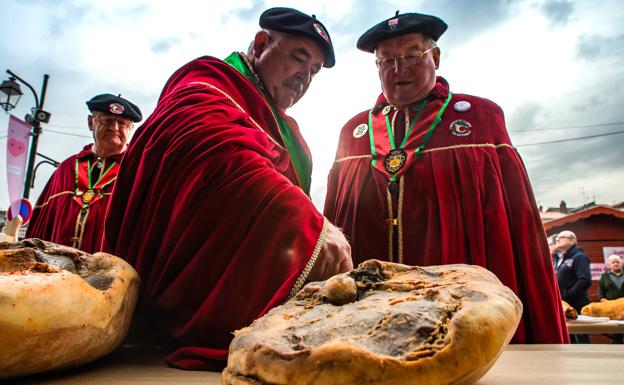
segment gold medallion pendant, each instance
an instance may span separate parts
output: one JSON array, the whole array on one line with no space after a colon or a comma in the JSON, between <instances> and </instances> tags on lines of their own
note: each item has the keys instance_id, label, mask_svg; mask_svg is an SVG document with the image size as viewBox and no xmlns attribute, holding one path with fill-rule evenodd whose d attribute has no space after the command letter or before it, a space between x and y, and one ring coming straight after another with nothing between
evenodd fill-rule
<instances>
[{"instance_id":1,"label":"gold medallion pendant","mask_svg":"<svg viewBox=\"0 0 624 385\"><path fill-rule=\"evenodd\" d=\"M402 149L392 149L385 157L384 164L385 168L389 173L394 174L400 170L404 165L406 161L407 157L406 152Z\"/></svg>"},{"instance_id":2,"label":"gold medallion pendant","mask_svg":"<svg viewBox=\"0 0 624 385\"><path fill-rule=\"evenodd\" d=\"M94 190L90 189L86 191L80 196L82 201L84 204L88 204L90 202L95 198L96 194Z\"/></svg>"}]
</instances>

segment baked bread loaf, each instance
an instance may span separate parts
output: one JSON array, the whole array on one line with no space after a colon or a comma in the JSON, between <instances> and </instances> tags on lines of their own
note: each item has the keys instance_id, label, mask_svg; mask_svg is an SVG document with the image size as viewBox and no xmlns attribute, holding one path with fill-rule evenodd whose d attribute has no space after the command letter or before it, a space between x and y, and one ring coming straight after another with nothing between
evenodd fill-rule
<instances>
[{"instance_id":1,"label":"baked bread loaf","mask_svg":"<svg viewBox=\"0 0 624 385\"><path fill-rule=\"evenodd\" d=\"M307 285L293 298L283 305L275 308L246 328L237 331L230 347L227 366L222 373L223 384L354 385L397 385L470 384L476 382L493 364L513 335L522 315L522 305L519 299L490 272L478 266L458 265L415 267L369 259L352 272L341 274L323 282L314 282Z\"/></svg>"},{"instance_id":2,"label":"baked bread loaf","mask_svg":"<svg viewBox=\"0 0 624 385\"><path fill-rule=\"evenodd\" d=\"M589 316L598 317L608 317L613 320L624 320L624 297L613 300L606 300L599 302L593 302L585 306L581 310L581 314Z\"/></svg>"},{"instance_id":3,"label":"baked bread loaf","mask_svg":"<svg viewBox=\"0 0 624 385\"><path fill-rule=\"evenodd\" d=\"M576 320L578 317L578 313L575 308L570 305L565 301L561 301L562 306L565 316L566 319Z\"/></svg>"},{"instance_id":4,"label":"baked bread loaf","mask_svg":"<svg viewBox=\"0 0 624 385\"><path fill-rule=\"evenodd\" d=\"M129 328L138 293L139 279L135 270L123 260L106 253L88 254L72 248L36 239L29 239L16 243L0 243L0 379L77 366L98 358L114 350L123 340Z\"/></svg>"}]
</instances>

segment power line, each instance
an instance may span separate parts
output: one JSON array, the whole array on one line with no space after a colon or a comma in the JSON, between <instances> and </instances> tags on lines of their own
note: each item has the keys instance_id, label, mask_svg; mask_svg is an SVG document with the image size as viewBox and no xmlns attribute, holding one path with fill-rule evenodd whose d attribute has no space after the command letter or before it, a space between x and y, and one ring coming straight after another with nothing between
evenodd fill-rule
<instances>
[{"instance_id":1,"label":"power line","mask_svg":"<svg viewBox=\"0 0 624 385\"><path fill-rule=\"evenodd\" d=\"M607 123L593 124L573 126L565 126L549 128L525 129L513 130L509 130L510 133L517 132L537 132L541 131L560 130L574 129L585 128L600 127L620 125L624 124L624 120L620 122L613 122Z\"/></svg>"},{"instance_id":2,"label":"power line","mask_svg":"<svg viewBox=\"0 0 624 385\"><path fill-rule=\"evenodd\" d=\"M530 143L515 145L515 147L526 147L530 146L546 144L557 143L572 141L581 140L600 137L615 135L624 133L624 131L619 131L615 132L601 134L588 136L573 138L563 139L551 141Z\"/></svg>"}]
</instances>

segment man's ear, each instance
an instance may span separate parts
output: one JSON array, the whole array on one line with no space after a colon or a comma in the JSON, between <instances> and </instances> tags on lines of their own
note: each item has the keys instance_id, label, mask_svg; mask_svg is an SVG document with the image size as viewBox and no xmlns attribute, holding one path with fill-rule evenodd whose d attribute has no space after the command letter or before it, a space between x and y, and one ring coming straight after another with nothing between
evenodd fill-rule
<instances>
[{"instance_id":1,"label":"man's ear","mask_svg":"<svg viewBox=\"0 0 624 385\"><path fill-rule=\"evenodd\" d=\"M437 69L439 68L440 60L440 55L441 51L440 51L439 47L435 47L432 53L432 56L435 64L435 68Z\"/></svg>"},{"instance_id":2,"label":"man's ear","mask_svg":"<svg viewBox=\"0 0 624 385\"><path fill-rule=\"evenodd\" d=\"M88 115L88 126L91 132L92 130L93 132L93 117L92 115Z\"/></svg>"},{"instance_id":3,"label":"man's ear","mask_svg":"<svg viewBox=\"0 0 624 385\"><path fill-rule=\"evenodd\" d=\"M255 59L258 59L262 54L268 47L270 43L270 38L269 34L265 31L259 31L255 36L253 44L253 50L252 54Z\"/></svg>"}]
</instances>

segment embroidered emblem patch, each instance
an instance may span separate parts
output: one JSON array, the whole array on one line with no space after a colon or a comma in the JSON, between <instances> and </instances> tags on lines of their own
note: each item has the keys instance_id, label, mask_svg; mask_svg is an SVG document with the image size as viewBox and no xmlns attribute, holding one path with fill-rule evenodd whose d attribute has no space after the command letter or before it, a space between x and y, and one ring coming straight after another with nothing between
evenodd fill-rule
<instances>
[{"instance_id":1,"label":"embroidered emblem patch","mask_svg":"<svg viewBox=\"0 0 624 385\"><path fill-rule=\"evenodd\" d=\"M92 201L95 197L96 193L91 189L90 189L86 191L80 196L83 203L86 204L87 204Z\"/></svg>"},{"instance_id":2,"label":"embroidered emblem patch","mask_svg":"<svg viewBox=\"0 0 624 385\"><path fill-rule=\"evenodd\" d=\"M368 130L368 125L364 123L362 123L355 128L353 132L353 137L356 138L360 138L365 135L365 134Z\"/></svg>"},{"instance_id":3,"label":"embroidered emblem patch","mask_svg":"<svg viewBox=\"0 0 624 385\"><path fill-rule=\"evenodd\" d=\"M470 135L472 133L471 129L472 125L468 122L464 120L456 120L451 123L449 127L453 135L459 136L462 137Z\"/></svg>"},{"instance_id":4,"label":"embroidered emblem patch","mask_svg":"<svg viewBox=\"0 0 624 385\"><path fill-rule=\"evenodd\" d=\"M314 23L314 27L318 34L322 36L327 42L330 42L330 40L329 36L322 26L318 23Z\"/></svg>"},{"instance_id":5,"label":"embroidered emblem patch","mask_svg":"<svg viewBox=\"0 0 624 385\"><path fill-rule=\"evenodd\" d=\"M459 101L454 104L454 109L459 112L464 112L469 110L471 106L471 104L467 101Z\"/></svg>"},{"instance_id":6,"label":"embroidered emblem patch","mask_svg":"<svg viewBox=\"0 0 624 385\"><path fill-rule=\"evenodd\" d=\"M398 26L399 22L399 18L393 18L388 21L388 27L392 30L396 30Z\"/></svg>"},{"instance_id":7,"label":"embroidered emblem patch","mask_svg":"<svg viewBox=\"0 0 624 385\"><path fill-rule=\"evenodd\" d=\"M384 162L385 169L390 173L394 174L400 170L404 165L406 161L407 157L406 152L402 149L394 149L389 152L386 156Z\"/></svg>"},{"instance_id":8,"label":"embroidered emblem patch","mask_svg":"<svg viewBox=\"0 0 624 385\"><path fill-rule=\"evenodd\" d=\"M109 106L109 110L111 113L119 115L123 113L125 109L124 108L121 104L117 103L111 103Z\"/></svg>"}]
</instances>

